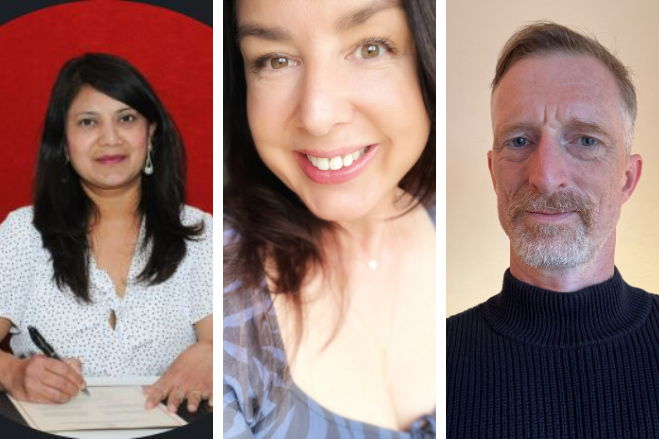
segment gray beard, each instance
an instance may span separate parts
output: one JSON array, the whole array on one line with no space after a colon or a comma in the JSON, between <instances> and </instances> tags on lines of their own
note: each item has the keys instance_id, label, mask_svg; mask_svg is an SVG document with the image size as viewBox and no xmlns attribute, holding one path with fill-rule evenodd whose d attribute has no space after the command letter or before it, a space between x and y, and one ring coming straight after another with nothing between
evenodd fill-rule
<instances>
[{"instance_id":1,"label":"gray beard","mask_svg":"<svg viewBox=\"0 0 659 439\"><path fill-rule=\"evenodd\" d=\"M599 245L595 244L587 235L583 223L571 228L553 225L540 225L530 228L518 223L513 225L512 230L508 233L513 249L525 264L533 267L544 268L573 268L582 265L590 260L603 246L603 242Z\"/></svg>"},{"instance_id":2,"label":"gray beard","mask_svg":"<svg viewBox=\"0 0 659 439\"><path fill-rule=\"evenodd\" d=\"M620 210L608 221L602 223L599 210L585 195L571 190L567 190L550 195L544 195L530 189L528 189L514 196L505 210L505 217L501 222L509 238L513 251L526 264L532 267L549 268L572 268L580 266L590 261L602 248L613 232L620 216ZM569 224L541 224L524 220L526 213L535 210L558 212L577 212L580 220Z\"/></svg>"},{"instance_id":3,"label":"gray beard","mask_svg":"<svg viewBox=\"0 0 659 439\"><path fill-rule=\"evenodd\" d=\"M598 239L599 211L583 194L570 190L555 193L551 195L544 195L528 188L515 196L507 207L506 216L508 227L506 232L510 239L512 248L524 263L532 267L553 268L574 268L587 262L601 249L612 230L608 231L605 239ZM541 224L525 221L526 212L532 210L540 210L554 212L578 212L579 221L565 225Z\"/></svg>"}]
</instances>

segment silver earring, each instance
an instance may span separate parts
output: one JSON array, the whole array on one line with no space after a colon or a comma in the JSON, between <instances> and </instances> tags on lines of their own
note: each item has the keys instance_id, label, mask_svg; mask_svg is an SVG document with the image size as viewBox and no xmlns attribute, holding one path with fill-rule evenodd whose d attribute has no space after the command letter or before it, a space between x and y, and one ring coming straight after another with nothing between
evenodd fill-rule
<instances>
[{"instance_id":1,"label":"silver earring","mask_svg":"<svg viewBox=\"0 0 659 439\"><path fill-rule=\"evenodd\" d=\"M148 176L152 175L154 172L154 167L151 156L152 148L150 145L148 148L147 157L144 169L143 170L144 174Z\"/></svg>"}]
</instances>

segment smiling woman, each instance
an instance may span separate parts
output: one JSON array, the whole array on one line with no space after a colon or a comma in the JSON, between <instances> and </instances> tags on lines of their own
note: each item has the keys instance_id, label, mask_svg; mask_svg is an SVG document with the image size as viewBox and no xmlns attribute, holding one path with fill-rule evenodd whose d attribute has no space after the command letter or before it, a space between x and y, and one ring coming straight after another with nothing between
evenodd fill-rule
<instances>
[{"instance_id":1,"label":"smiling woman","mask_svg":"<svg viewBox=\"0 0 659 439\"><path fill-rule=\"evenodd\" d=\"M224 272L224 429L226 438L270 437L275 438L367 436L372 437L435 437L435 233L433 228L435 183L435 93L434 1L291 1L251 0L225 3L225 49L229 57L225 70L226 121L225 148L229 178L225 189Z\"/></svg>"},{"instance_id":2,"label":"smiling woman","mask_svg":"<svg viewBox=\"0 0 659 439\"><path fill-rule=\"evenodd\" d=\"M82 87L71 104L67 121L68 158L81 178L81 184L88 190L113 188L127 179L130 185L138 185L140 172L145 167L144 172L150 176L153 172L153 159L149 158L149 170L145 166L147 156L152 154L151 145L156 125L151 123L136 110L86 85ZM110 148L122 142L126 143L123 149Z\"/></svg>"},{"instance_id":3,"label":"smiling woman","mask_svg":"<svg viewBox=\"0 0 659 439\"><path fill-rule=\"evenodd\" d=\"M0 388L19 400L41 403L63 403L77 396L87 377L162 376L147 392L146 406L152 407L164 399L173 411L187 398L190 410L196 411L202 399L212 399L212 217L185 204L185 156L182 138L150 84L131 64L112 55L91 53L69 60L61 69L52 92L45 119L35 180L34 205L14 211L0 227L0 340L12 332L11 346L15 356L0 352ZM27 327L36 326L59 354L69 359L65 363L36 354Z\"/></svg>"}]
</instances>

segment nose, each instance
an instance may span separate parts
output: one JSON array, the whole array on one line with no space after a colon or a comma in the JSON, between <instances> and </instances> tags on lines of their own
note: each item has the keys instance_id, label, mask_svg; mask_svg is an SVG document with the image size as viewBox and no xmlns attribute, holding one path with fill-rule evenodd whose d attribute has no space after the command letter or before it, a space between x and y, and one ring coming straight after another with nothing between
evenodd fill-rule
<instances>
[{"instance_id":1,"label":"nose","mask_svg":"<svg viewBox=\"0 0 659 439\"><path fill-rule=\"evenodd\" d=\"M120 136L118 132L118 129L112 121L107 123L103 124L100 135L100 141L101 145L106 146L113 146L120 142Z\"/></svg>"},{"instance_id":2,"label":"nose","mask_svg":"<svg viewBox=\"0 0 659 439\"><path fill-rule=\"evenodd\" d=\"M531 155L529 169L529 184L543 194L549 194L553 193L557 190L567 187L569 182L569 175L567 167L566 158L563 148L558 141L543 134L538 145Z\"/></svg>"},{"instance_id":3,"label":"nose","mask_svg":"<svg viewBox=\"0 0 659 439\"><path fill-rule=\"evenodd\" d=\"M299 117L301 125L313 136L323 136L329 133L335 125L348 122L352 117L352 107L348 99L349 91L340 70L340 66L330 62L314 62L306 65L302 82L301 96L299 106Z\"/></svg>"}]
</instances>

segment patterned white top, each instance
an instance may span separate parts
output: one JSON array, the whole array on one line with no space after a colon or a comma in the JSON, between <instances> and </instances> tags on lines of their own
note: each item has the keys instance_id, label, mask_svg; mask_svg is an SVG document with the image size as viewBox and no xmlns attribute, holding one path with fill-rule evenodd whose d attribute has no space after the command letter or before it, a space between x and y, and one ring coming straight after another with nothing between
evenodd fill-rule
<instances>
[{"instance_id":1,"label":"patterned white top","mask_svg":"<svg viewBox=\"0 0 659 439\"><path fill-rule=\"evenodd\" d=\"M141 251L146 229L142 223L137 249L131 264L125 298L119 297L107 272L98 268L92 257L90 268L90 305L79 302L67 287L63 292L55 285L50 253L43 247L40 233L32 226L33 212L32 207L25 207L11 213L0 227L0 316L12 321L12 349L17 356L34 354L38 352L27 331L28 324L37 328L61 357L72 357L81 359L85 376L92 377L161 375L184 349L196 342L196 334L193 325L213 313L212 288L212 237L213 233L212 216L192 207L185 207L182 213L182 222L187 225L204 221L205 231L197 241L187 241L187 254L172 277L160 285L150 286L135 281L147 262L151 246ZM110 317L112 310L117 315L116 329L110 327Z\"/></svg>"}]
</instances>

